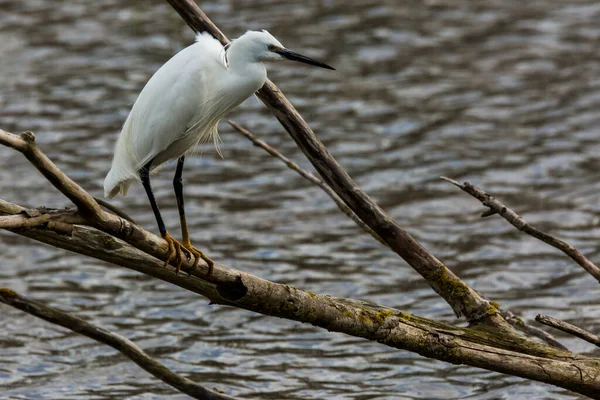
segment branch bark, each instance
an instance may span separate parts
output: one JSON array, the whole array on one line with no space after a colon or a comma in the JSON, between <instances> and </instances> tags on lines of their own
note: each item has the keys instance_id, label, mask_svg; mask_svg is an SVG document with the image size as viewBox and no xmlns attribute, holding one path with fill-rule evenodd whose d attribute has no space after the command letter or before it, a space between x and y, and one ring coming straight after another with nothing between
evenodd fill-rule
<instances>
[{"instance_id":1,"label":"branch bark","mask_svg":"<svg viewBox=\"0 0 600 400\"><path fill-rule=\"evenodd\" d=\"M26 132L20 135L13 134L0 129L0 143L12 148L22 153L47 179L54 186L77 206L81 217L85 218L87 224L117 237L162 260L166 260L169 252L169 246L167 242L126 219L122 218L115 214L104 212L94 198L64 173L36 146L34 133ZM207 275L209 270L205 261L200 259L197 269ZM184 260L183 266L190 270L194 265L193 260ZM12 221L1 222L7 225L16 222ZM63 224L70 222L64 219ZM34 221L29 223L38 223ZM212 276L206 278L212 279Z\"/></svg>"},{"instance_id":2,"label":"branch bark","mask_svg":"<svg viewBox=\"0 0 600 400\"><path fill-rule=\"evenodd\" d=\"M91 324L79 318L20 295L11 290L3 288L0 291L0 302L13 307L54 324L58 325L112 347L123 354L152 375L181 392L199 400L232 400L232 398L207 389L192 381L173 372L159 362L155 360L127 338Z\"/></svg>"},{"instance_id":3,"label":"branch bark","mask_svg":"<svg viewBox=\"0 0 600 400\"><path fill-rule=\"evenodd\" d=\"M600 282L600 269L580 252L576 248L565 242L534 227L528 223L519 215L483 190L469 182L462 184L455 180L445 177L440 178L458 187L465 192L476 198L485 206L490 209L483 213L481 217L487 217L496 214L501 216L517 229L526 233L560 250L573 260L597 280Z\"/></svg>"}]
</instances>

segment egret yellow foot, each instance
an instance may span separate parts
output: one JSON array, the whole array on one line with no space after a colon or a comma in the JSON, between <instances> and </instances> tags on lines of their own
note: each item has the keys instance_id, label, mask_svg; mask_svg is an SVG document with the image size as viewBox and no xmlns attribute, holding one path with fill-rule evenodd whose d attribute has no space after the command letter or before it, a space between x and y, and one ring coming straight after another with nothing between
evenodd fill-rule
<instances>
[{"instance_id":1,"label":"egret yellow foot","mask_svg":"<svg viewBox=\"0 0 600 400\"><path fill-rule=\"evenodd\" d=\"M169 244L169 252L165 260L164 265L165 268L173 259L175 256L175 263L176 273L179 274L181 266L183 262L183 252L187 253L187 258L190 259L192 252L185 246L172 237L167 231L163 237Z\"/></svg>"},{"instance_id":2,"label":"egret yellow foot","mask_svg":"<svg viewBox=\"0 0 600 400\"><path fill-rule=\"evenodd\" d=\"M195 260L193 268L194 270L198 265L200 257L207 263L208 267L208 271L207 276L211 276L213 272L214 268L214 261L207 256L201 251L194 247L189 240L184 240L182 244L184 247L186 249L195 256Z\"/></svg>"}]
</instances>

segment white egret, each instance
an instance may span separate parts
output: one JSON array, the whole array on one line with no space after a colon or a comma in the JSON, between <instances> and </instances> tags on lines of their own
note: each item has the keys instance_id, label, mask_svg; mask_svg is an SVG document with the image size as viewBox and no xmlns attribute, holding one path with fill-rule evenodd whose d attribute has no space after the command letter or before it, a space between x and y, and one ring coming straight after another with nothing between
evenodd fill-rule
<instances>
[{"instance_id":1,"label":"white egret","mask_svg":"<svg viewBox=\"0 0 600 400\"><path fill-rule=\"evenodd\" d=\"M194 255L196 267L201 256L208 264L211 275L214 262L191 244L184 209L182 174L186 154L200 143L211 141L218 145L217 125L220 119L263 86L267 76L263 61L288 59L328 69L335 69L325 64L288 50L268 32L249 31L225 47L208 33L199 34L194 44L182 50L165 63L150 79L141 92L123 126L117 142L111 168L104 182L105 197L111 198L119 194L126 195L129 186L136 181L141 181L147 194L162 237L169 243L169 254L165 264L175 257L178 272L181 265L183 250L189 256ZM183 240L179 243L167 232L150 185L150 174L165 162L173 159L178 159L173 183L178 207Z\"/></svg>"}]
</instances>

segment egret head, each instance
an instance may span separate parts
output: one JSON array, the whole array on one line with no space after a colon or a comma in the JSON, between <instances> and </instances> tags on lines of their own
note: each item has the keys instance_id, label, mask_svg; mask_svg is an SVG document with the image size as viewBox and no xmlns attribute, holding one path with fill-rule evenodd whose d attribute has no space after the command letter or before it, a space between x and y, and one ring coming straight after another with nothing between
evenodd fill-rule
<instances>
[{"instance_id":1,"label":"egret head","mask_svg":"<svg viewBox=\"0 0 600 400\"><path fill-rule=\"evenodd\" d=\"M326 64L286 49L278 40L265 30L260 31L249 31L235 41L243 41L247 50L253 54L259 61L280 60L292 60L327 69L334 70L334 68Z\"/></svg>"}]
</instances>

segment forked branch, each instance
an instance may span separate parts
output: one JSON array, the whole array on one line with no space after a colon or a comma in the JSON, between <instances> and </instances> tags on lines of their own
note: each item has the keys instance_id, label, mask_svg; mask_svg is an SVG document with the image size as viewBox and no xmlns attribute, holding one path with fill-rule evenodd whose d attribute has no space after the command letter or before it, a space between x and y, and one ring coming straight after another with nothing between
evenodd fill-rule
<instances>
[{"instance_id":1,"label":"forked branch","mask_svg":"<svg viewBox=\"0 0 600 400\"><path fill-rule=\"evenodd\" d=\"M600 359L585 357L541 344L518 334L505 323L494 306L463 282L394 222L360 189L337 163L287 100L272 83L268 82L259 94L316 168L326 184L330 186L354 213L423 276L436 292L450 304L457 315L465 315L472 324L467 328L461 328L408 314L399 310L354 300L320 295L273 282L217 264L213 275L206 277L208 269L203 262L195 271L191 260L184 262L183 269L191 274L189 278L177 275L172 267L163 268L161 260L165 260L168 250L166 242L129 221L101 210L92 197L57 168L36 148L31 133L31 139L0 131L0 142L21 151L51 182L77 205L79 211L73 217L83 217L92 228L58 219L72 229L56 229L56 224L44 223L28 227L10 228L13 232L53 245L140 271L204 295L214 303L228 305L264 314L309 323L332 331L341 332L452 363L469 365L553 384L600 400ZM207 30L223 41L227 40L191 0L168 0L196 31ZM26 210L16 205L0 201L0 214L16 215Z\"/></svg>"},{"instance_id":2,"label":"forked branch","mask_svg":"<svg viewBox=\"0 0 600 400\"><path fill-rule=\"evenodd\" d=\"M17 233L63 248L137 270L178 285L206 296L214 303L226 304L265 314L306 322L331 330L345 333L454 363L462 363L555 384L585 394L600 393L600 378L597 373L600 360L586 358L539 344L523 337L504 335L502 330L459 328L418 317L393 309L347 299L338 299L314 294L284 285L266 281L255 276L220 265L215 265L215 272L208 283L200 270L192 270L189 262L186 268L193 275L188 278L177 275L173 268L163 268L160 261L161 251L155 248L158 238L136 226L127 227L128 236L122 234L122 227L130 223L111 214L101 214L99 227L113 235L121 234L130 244L138 244L138 249L97 230L70 224L83 216L72 211L46 211L54 216L52 220L73 227L69 230L57 229L57 224L40 224L34 228L23 225L11 230ZM9 215L0 219L9 219L11 215L38 217L36 213L10 203L0 201L0 213ZM44 170L71 198L81 189L74 183L64 186L63 181L73 182L60 171L54 174ZM575 379L571 369L587 371L583 379ZM48 160L52 171L56 167Z\"/></svg>"},{"instance_id":3,"label":"forked branch","mask_svg":"<svg viewBox=\"0 0 600 400\"><path fill-rule=\"evenodd\" d=\"M189 277L176 274L174 266L163 267L162 261L108 234L89 227L74 225L69 235L56 231L49 226L15 230L19 234L58 247L126 267L158 278L207 297L212 303L228 305L264 314L307 323L329 330L380 342L385 345L418 353L424 356L453 363L473 366L549 383L600 399L600 359L589 358L547 346L521 336L504 335L503 331L485 325L475 328L461 328L409 314L399 310L365 302L316 294L289 286L268 281L255 276L220 265L215 266L216 275L213 282L207 282L202 274L192 270ZM12 203L0 201L0 214L18 214L24 209Z\"/></svg>"},{"instance_id":4,"label":"forked branch","mask_svg":"<svg viewBox=\"0 0 600 400\"><path fill-rule=\"evenodd\" d=\"M276 149L266 143L241 125L230 120L229 123L234 129L247 138L256 146L261 148L274 157L279 159L289 168L293 170L310 182L318 186L328 194L330 198L334 201L341 211L354 221L359 226L368 233L384 244L380 237L357 217L341 200L330 187L312 173L303 169L283 155ZM541 339L550 345L560 349L567 350L567 348L560 343L550 334L542 330L527 323L509 311L499 307L500 314L510 325L532 337L536 337Z\"/></svg>"}]
</instances>

